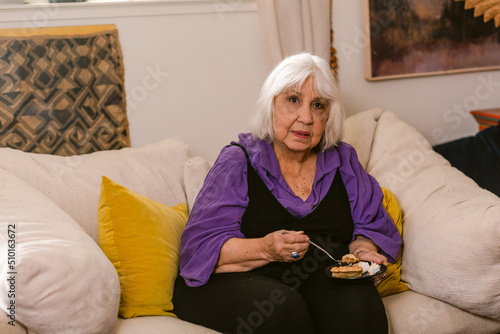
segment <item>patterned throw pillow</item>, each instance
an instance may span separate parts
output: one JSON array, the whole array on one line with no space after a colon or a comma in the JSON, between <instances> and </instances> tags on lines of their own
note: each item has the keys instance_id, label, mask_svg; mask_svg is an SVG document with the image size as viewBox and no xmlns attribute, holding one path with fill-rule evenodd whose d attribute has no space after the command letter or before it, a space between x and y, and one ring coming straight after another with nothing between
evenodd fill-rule
<instances>
[{"instance_id":1,"label":"patterned throw pillow","mask_svg":"<svg viewBox=\"0 0 500 334\"><path fill-rule=\"evenodd\" d=\"M130 146L125 94L123 60L116 27L112 25L6 29L0 29L0 147L10 147L29 152L63 155L83 154L103 150L117 149Z\"/></svg>"}]
</instances>

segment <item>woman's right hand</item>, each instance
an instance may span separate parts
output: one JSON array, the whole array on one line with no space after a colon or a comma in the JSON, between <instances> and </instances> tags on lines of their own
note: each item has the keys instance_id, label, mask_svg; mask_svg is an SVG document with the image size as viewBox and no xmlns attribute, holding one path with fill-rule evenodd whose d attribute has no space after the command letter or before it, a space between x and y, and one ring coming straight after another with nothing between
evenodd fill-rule
<instances>
[{"instance_id":1,"label":"woman's right hand","mask_svg":"<svg viewBox=\"0 0 500 334\"><path fill-rule=\"evenodd\" d=\"M279 230L266 235L262 240L261 244L262 250L268 257L268 261L292 262L301 259L307 251L309 246L309 239L307 235L305 235L303 231L295 231ZM292 257L292 253L297 252L299 256Z\"/></svg>"},{"instance_id":2,"label":"woman's right hand","mask_svg":"<svg viewBox=\"0 0 500 334\"><path fill-rule=\"evenodd\" d=\"M262 266L274 261L287 262L291 262L301 259L307 251L309 246L308 238L303 231L292 231L280 230L269 234L262 238L231 238L226 241L221 248L218 260L213 271L217 273L228 272L245 272ZM297 256L293 257L293 252L297 252Z\"/></svg>"}]
</instances>

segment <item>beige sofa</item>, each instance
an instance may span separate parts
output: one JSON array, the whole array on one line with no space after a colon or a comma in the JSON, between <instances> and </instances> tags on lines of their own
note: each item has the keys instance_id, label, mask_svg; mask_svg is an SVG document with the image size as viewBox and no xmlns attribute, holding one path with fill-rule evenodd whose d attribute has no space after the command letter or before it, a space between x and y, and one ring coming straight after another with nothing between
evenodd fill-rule
<instances>
[{"instance_id":1,"label":"beige sofa","mask_svg":"<svg viewBox=\"0 0 500 334\"><path fill-rule=\"evenodd\" d=\"M168 206L184 203L191 207L210 165L205 159L190 156L188 146L176 137L142 147L94 153L82 156L64 157L31 154L4 148L0 149L0 219L2 292L13 288L5 278L9 273L7 241L15 238L15 326L8 325L8 314L0 315L0 333L199 333L215 333L210 330L167 316L150 316L125 319L117 318L120 293L120 286L116 270L97 245L97 209L102 174L131 190ZM347 120L346 140L357 149L361 163L380 183L395 194L404 213L402 279L412 290L384 297L391 333L500 333L500 198L482 189L433 151L430 145L421 134L390 112L375 109L356 114ZM0 296L0 307L4 313L13 299L3 292ZM8 225L15 225L15 235L9 232Z\"/></svg>"}]
</instances>

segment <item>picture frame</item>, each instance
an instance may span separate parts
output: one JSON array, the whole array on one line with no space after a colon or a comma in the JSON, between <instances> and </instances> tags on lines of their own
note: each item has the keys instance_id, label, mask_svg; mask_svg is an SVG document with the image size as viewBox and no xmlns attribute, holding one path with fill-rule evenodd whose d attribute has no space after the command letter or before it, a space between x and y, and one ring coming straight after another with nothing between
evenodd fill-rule
<instances>
[{"instance_id":1,"label":"picture frame","mask_svg":"<svg viewBox=\"0 0 500 334\"><path fill-rule=\"evenodd\" d=\"M474 17L474 10L465 9L464 1L456 0L363 0L363 25L366 41L364 54L365 60L365 80L372 81L466 72L494 70L500 69L500 27L496 28L493 21L485 22L484 17Z\"/></svg>"}]
</instances>

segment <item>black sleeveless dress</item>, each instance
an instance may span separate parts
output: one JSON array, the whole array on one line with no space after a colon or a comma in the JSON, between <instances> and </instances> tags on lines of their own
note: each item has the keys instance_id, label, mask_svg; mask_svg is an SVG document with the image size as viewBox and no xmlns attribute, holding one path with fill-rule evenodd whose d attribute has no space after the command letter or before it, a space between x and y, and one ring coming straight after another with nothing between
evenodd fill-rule
<instances>
[{"instance_id":1,"label":"black sleeveless dress","mask_svg":"<svg viewBox=\"0 0 500 334\"><path fill-rule=\"evenodd\" d=\"M256 171L251 165L247 151L244 147L235 143L231 143L243 149L247 162L248 188L249 203L241 223L241 230L246 238L259 238L281 229L303 231L312 241L317 243L327 250L337 259L348 252L348 245L352 240L354 227L347 192L339 172L337 172L330 188L326 195L312 212L301 218L296 217L286 210L267 187ZM288 277L290 282L297 282L291 277L290 269L302 268L311 268L325 262L331 264L331 260L327 260L324 255L320 253L314 247L310 247L307 253L301 260L290 263L282 262L273 262L252 271L284 281ZM283 279L284 272L289 275ZM319 266L317 269L322 270Z\"/></svg>"}]
</instances>

